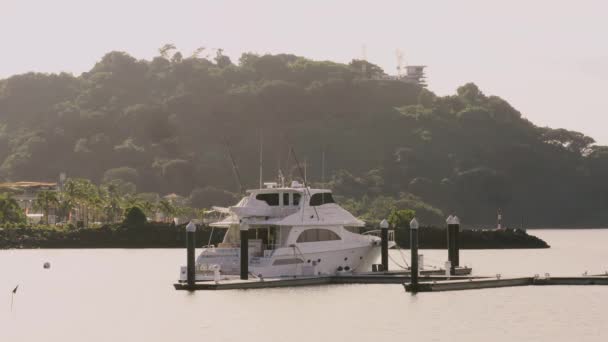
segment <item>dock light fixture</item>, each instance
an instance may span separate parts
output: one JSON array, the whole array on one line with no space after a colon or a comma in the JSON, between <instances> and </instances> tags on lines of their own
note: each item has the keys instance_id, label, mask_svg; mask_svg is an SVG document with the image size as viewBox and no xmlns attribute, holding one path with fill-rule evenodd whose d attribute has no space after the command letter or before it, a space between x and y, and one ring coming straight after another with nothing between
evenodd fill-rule
<instances>
[{"instance_id":1,"label":"dock light fixture","mask_svg":"<svg viewBox=\"0 0 608 342\"><path fill-rule=\"evenodd\" d=\"M454 215L455 216L450 215L446 220L446 223L449 225L459 225L460 223L459 219L458 217Z\"/></svg>"},{"instance_id":2,"label":"dock light fixture","mask_svg":"<svg viewBox=\"0 0 608 342\"><path fill-rule=\"evenodd\" d=\"M417 229L419 228L419 224L417 220L415 219L417 218L413 218L410 222L410 229Z\"/></svg>"},{"instance_id":3,"label":"dock light fixture","mask_svg":"<svg viewBox=\"0 0 608 342\"><path fill-rule=\"evenodd\" d=\"M385 219L383 219L380 223L380 228L383 229L388 229L389 227L389 222Z\"/></svg>"}]
</instances>

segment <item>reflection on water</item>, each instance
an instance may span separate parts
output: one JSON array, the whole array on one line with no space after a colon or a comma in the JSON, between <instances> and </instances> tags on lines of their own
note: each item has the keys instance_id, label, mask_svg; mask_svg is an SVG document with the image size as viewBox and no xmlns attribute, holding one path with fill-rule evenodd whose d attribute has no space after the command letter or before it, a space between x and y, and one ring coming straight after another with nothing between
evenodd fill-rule
<instances>
[{"instance_id":1,"label":"reflection on water","mask_svg":"<svg viewBox=\"0 0 608 342\"><path fill-rule=\"evenodd\" d=\"M401 285L335 285L300 288L245 290L191 293L173 290L172 285L185 258L185 251L161 249L117 250L20 250L0 251L0 291L4 299L0 309L1 341L164 341L194 338L199 341L327 341L386 341L398 338L426 341L594 341L604 341L603 327L608 321L608 316L604 311L608 298L608 287L593 286L575 287L525 287L411 295L405 293ZM486 250L462 251L461 260L473 267L476 274L530 275L537 273L579 275L586 271L598 273L608 270L608 230L543 230L534 232L554 247L543 250ZM424 250L426 263L440 265L447 256L446 251ZM20 283L12 313L10 309L11 290ZM399 251L390 251L397 262L403 263ZM44 261L51 261L51 269L43 269Z\"/></svg>"}]
</instances>

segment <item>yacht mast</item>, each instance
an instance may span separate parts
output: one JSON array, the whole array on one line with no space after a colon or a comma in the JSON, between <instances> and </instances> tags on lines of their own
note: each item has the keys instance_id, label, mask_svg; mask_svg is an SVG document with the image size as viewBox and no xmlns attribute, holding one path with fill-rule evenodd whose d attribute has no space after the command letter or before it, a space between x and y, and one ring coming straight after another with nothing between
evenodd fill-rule
<instances>
[{"instance_id":1,"label":"yacht mast","mask_svg":"<svg viewBox=\"0 0 608 342\"><path fill-rule=\"evenodd\" d=\"M241 179L239 170L231 150L231 148L227 140L225 140L225 143L232 166L233 173L236 179L238 187L238 193L241 194L243 193L243 187Z\"/></svg>"},{"instance_id":2,"label":"yacht mast","mask_svg":"<svg viewBox=\"0 0 608 342\"><path fill-rule=\"evenodd\" d=\"M304 182L306 185L307 181L307 161L305 158L304 163Z\"/></svg>"}]
</instances>

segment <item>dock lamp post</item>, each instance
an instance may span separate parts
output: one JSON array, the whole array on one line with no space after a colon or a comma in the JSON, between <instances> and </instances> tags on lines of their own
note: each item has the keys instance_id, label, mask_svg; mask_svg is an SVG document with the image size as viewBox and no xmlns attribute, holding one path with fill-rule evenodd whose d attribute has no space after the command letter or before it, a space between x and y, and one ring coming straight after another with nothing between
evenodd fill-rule
<instances>
[{"instance_id":1,"label":"dock lamp post","mask_svg":"<svg viewBox=\"0 0 608 342\"><path fill-rule=\"evenodd\" d=\"M381 258L382 268L384 272L388 271L389 267L388 266L388 231L389 225L388 220L384 219L380 222L381 234Z\"/></svg>"},{"instance_id":2,"label":"dock lamp post","mask_svg":"<svg viewBox=\"0 0 608 342\"><path fill-rule=\"evenodd\" d=\"M417 292L418 284L419 265L418 262L418 234L419 224L415 217L409 222L410 230L410 239L411 261L411 271L410 275L411 283L411 292Z\"/></svg>"},{"instance_id":3,"label":"dock lamp post","mask_svg":"<svg viewBox=\"0 0 608 342\"><path fill-rule=\"evenodd\" d=\"M186 234L187 256L187 284L192 287L195 283L195 244L196 224L190 221L186 227Z\"/></svg>"}]
</instances>

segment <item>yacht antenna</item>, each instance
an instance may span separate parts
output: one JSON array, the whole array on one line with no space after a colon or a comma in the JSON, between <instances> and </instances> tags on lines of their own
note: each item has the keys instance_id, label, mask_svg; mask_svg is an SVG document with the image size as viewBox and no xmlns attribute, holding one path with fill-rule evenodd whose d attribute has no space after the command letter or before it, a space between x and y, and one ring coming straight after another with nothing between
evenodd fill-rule
<instances>
[{"instance_id":1,"label":"yacht antenna","mask_svg":"<svg viewBox=\"0 0 608 342\"><path fill-rule=\"evenodd\" d=\"M297 168L301 176L303 177L304 181L304 188L310 200L311 196L312 198L308 184L307 186L305 175L297 158L295 151L292 146L291 148L290 146L290 150L293 155ZM315 213L317 220L320 220L318 213L315 206L312 206L313 209Z\"/></svg>"},{"instance_id":2,"label":"yacht antenna","mask_svg":"<svg viewBox=\"0 0 608 342\"><path fill-rule=\"evenodd\" d=\"M322 168L321 178L321 182L325 187L325 149L323 149L322 152L321 164Z\"/></svg>"},{"instance_id":3,"label":"yacht antenna","mask_svg":"<svg viewBox=\"0 0 608 342\"><path fill-rule=\"evenodd\" d=\"M285 178L280 168L278 173L279 179L279 181L281 185L282 188L285 188Z\"/></svg>"},{"instance_id":4,"label":"yacht antenna","mask_svg":"<svg viewBox=\"0 0 608 342\"><path fill-rule=\"evenodd\" d=\"M326 188L325 183L325 150L323 147L322 154L321 163L322 167L321 178L322 187L325 188ZM324 204L325 202L325 193L324 191L322 195L323 201Z\"/></svg>"},{"instance_id":5,"label":"yacht antenna","mask_svg":"<svg viewBox=\"0 0 608 342\"><path fill-rule=\"evenodd\" d=\"M263 145L262 132L260 129L260 141L259 160L259 187L261 190L263 183Z\"/></svg>"},{"instance_id":6,"label":"yacht antenna","mask_svg":"<svg viewBox=\"0 0 608 342\"><path fill-rule=\"evenodd\" d=\"M229 144L227 140L225 140L225 143L228 153L232 166L232 169L237 182L239 194L243 194L243 188L241 179L238 167L234 158Z\"/></svg>"},{"instance_id":7,"label":"yacht antenna","mask_svg":"<svg viewBox=\"0 0 608 342\"><path fill-rule=\"evenodd\" d=\"M288 147L288 153L287 155L286 166L287 180L290 181L290 179L293 180L292 177L292 170L291 170L289 165L291 154L291 149L292 148Z\"/></svg>"}]
</instances>

